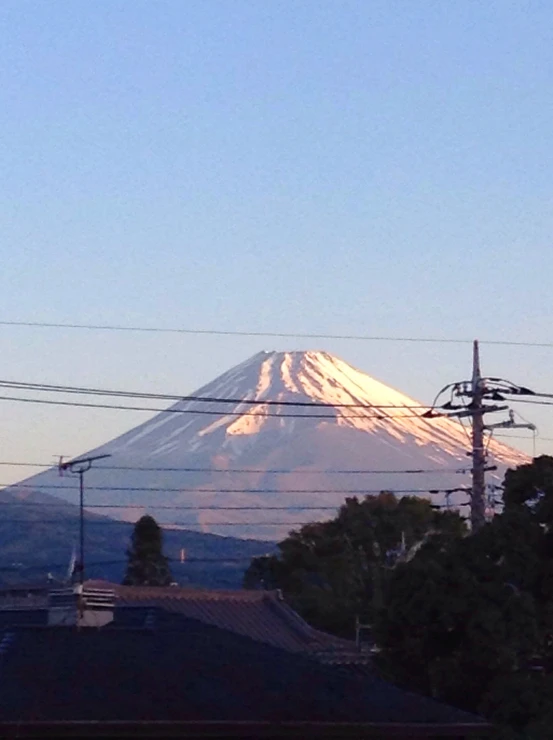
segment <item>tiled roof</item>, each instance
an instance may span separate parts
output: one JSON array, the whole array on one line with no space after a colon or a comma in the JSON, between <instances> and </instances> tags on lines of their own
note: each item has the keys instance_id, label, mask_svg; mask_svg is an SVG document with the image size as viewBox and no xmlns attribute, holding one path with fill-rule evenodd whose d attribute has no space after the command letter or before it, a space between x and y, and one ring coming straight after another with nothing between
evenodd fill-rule
<instances>
[{"instance_id":1,"label":"tiled roof","mask_svg":"<svg viewBox=\"0 0 553 740\"><path fill-rule=\"evenodd\" d=\"M99 581L88 581L86 587L113 589L116 595L116 605L158 606L180 614L292 652L309 652L323 655L348 656L349 661L355 655L365 660L358 652L354 643L328 634L312 628L273 591L222 591L175 587L162 588L126 586Z\"/></svg>"},{"instance_id":2,"label":"tiled roof","mask_svg":"<svg viewBox=\"0 0 553 740\"><path fill-rule=\"evenodd\" d=\"M339 668L326 667L301 655L292 654L235 634L188 619L177 640L171 630L118 629L78 631L70 628L36 628L15 630L0 637L0 735L5 736L1 722L17 723L66 721L97 722L114 721L147 723L163 721L191 723L212 723L265 723L285 729L288 723L323 723L327 731L338 723L352 723L378 729L380 738L409 725L414 735L426 737L449 736L463 737L487 727L479 718L398 689L378 679L355 676Z\"/></svg>"},{"instance_id":3,"label":"tiled roof","mask_svg":"<svg viewBox=\"0 0 553 740\"><path fill-rule=\"evenodd\" d=\"M116 608L131 606L159 607L170 612L195 619L292 652L306 652L317 657L322 662L338 664L370 664L370 654L359 651L353 641L342 639L312 628L292 609L287 605L276 591L230 590L213 590L189 587L169 587L163 588L124 586L104 581L91 580L86 582L85 588L112 590L115 594ZM38 602L27 598L10 602L0 603L0 626L39 624L46 623L47 593L46 589ZM34 608L36 613L29 617Z\"/></svg>"}]
</instances>

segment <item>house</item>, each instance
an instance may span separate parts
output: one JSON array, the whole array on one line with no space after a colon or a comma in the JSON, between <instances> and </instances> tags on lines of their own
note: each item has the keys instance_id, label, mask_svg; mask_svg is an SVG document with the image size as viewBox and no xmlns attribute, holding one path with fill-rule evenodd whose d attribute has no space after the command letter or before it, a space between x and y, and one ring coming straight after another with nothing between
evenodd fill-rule
<instances>
[{"instance_id":1,"label":"house","mask_svg":"<svg viewBox=\"0 0 553 740\"><path fill-rule=\"evenodd\" d=\"M359 677L339 668L322 665L307 657L282 650L179 615L174 624L152 629L110 626L103 629L77 629L73 627L20 628L5 632L0 644L0 736L91 737L126 734L135 737L270 737L439 738L466 738L481 735L487 726L478 718L400 690L375 678Z\"/></svg>"},{"instance_id":2,"label":"house","mask_svg":"<svg viewBox=\"0 0 553 740\"><path fill-rule=\"evenodd\" d=\"M210 738L393 738L397 740L483 737L490 728L482 719L397 688L369 673L352 672L348 667L322 664L316 654L323 637L303 631L302 621L295 633L276 609L273 623L273 601L249 594L248 598L260 608L252 610L251 623L247 627L243 609L233 615L230 605L227 627L213 623L223 617L212 604L233 604L228 596L201 600L160 594L159 601L133 591L134 603L96 585L95 589L56 591L48 609L6 610L0 613L0 737L98 737L104 736ZM186 614L183 604L205 609L204 621ZM158 603L172 599L178 603L172 609ZM267 633L274 625L276 634L269 641ZM306 649L311 638L317 649Z\"/></svg>"},{"instance_id":3,"label":"house","mask_svg":"<svg viewBox=\"0 0 553 740\"><path fill-rule=\"evenodd\" d=\"M194 588L124 586L101 581L89 581L86 585L91 588L103 588L114 591L115 602L119 607L140 606L159 607L236 633L291 652L300 652L312 655L325 662L348 663L352 662L368 664L371 656L365 651L359 650L353 641L340 638L313 628L286 603L279 591L231 590L214 590Z\"/></svg>"},{"instance_id":4,"label":"house","mask_svg":"<svg viewBox=\"0 0 553 740\"><path fill-rule=\"evenodd\" d=\"M85 592L90 595L100 592L110 592L117 612L136 607L159 609L189 617L291 652L305 653L327 663L343 663L370 664L370 653L359 649L353 641L342 639L313 628L288 606L278 591L218 590L184 587L157 587L125 586L103 581L90 580L85 583ZM47 624L49 603L59 590L49 591L43 588L41 597L35 593L30 601L19 597L14 601L9 600L10 592L3 596L0 591L0 625L8 626L13 623ZM7 614L8 606L12 606L11 616ZM30 613L34 609L41 614ZM16 615L16 607L21 611Z\"/></svg>"},{"instance_id":5,"label":"house","mask_svg":"<svg viewBox=\"0 0 553 740\"><path fill-rule=\"evenodd\" d=\"M11 608L39 608L46 605L49 586L45 581L40 583L19 585L4 586L0 588L0 610Z\"/></svg>"}]
</instances>

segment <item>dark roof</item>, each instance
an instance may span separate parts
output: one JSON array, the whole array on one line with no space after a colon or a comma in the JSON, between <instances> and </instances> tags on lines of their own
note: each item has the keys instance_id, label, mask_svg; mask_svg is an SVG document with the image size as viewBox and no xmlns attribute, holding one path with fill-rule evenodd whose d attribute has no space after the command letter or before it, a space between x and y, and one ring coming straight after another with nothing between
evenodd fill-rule
<instances>
[{"instance_id":1,"label":"dark roof","mask_svg":"<svg viewBox=\"0 0 553 740\"><path fill-rule=\"evenodd\" d=\"M292 652L305 652L318 655L322 661L336 662L369 661L368 656L359 652L353 642L316 630L309 625L281 599L277 592L207 590L176 587L163 588L145 587L127 587L95 581L88 581L85 588L111 588L115 593L116 615L122 609L140 607L161 609L210 624ZM46 621L46 609L47 599L45 594L35 606L35 611L41 614L30 622L26 617L33 609L26 607L28 600L17 600L10 603L20 608L5 609L0 603L0 626L14 624L40 624Z\"/></svg>"},{"instance_id":2,"label":"dark roof","mask_svg":"<svg viewBox=\"0 0 553 740\"><path fill-rule=\"evenodd\" d=\"M37 586L13 585L14 586L0 588L0 609L16 607L22 609L44 607L47 603L48 593L49 587L44 584Z\"/></svg>"},{"instance_id":3,"label":"dark roof","mask_svg":"<svg viewBox=\"0 0 553 740\"><path fill-rule=\"evenodd\" d=\"M0 599L11 594L42 594L47 593L50 584L46 579L42 581L34 583L17 583L10 585L4 585L0 587Z\"/></svg>"},{"instance_id":4,"label":"dark roof","mask_svg":"<svg viewBox=\"0 0 553 740\"><path fill-rule=\"evenodd\" d=\"M123 586L102 581L88 581L86 587L110 589L116 593L116 605L159 607L216 626L270 645L294 652L320 653L325 656L351 656L355 653L359 655L354 642L333 636L313 628L285 603L276 591L230 590L215 590L175 587L164 588Z\"/></svg>"},{"instance_id":5,"label":"dark roof","mask_svg":"<svg viewBox=\"0 0 553 740\"><path fill-rule=\"evenodd\" d=\"M361 678L339 668L324 666L304 656L292 654L199 622L179 617L186 620L186 630L109 629L33 628L6 631L0 643L0 734L5 737L2 722L24 723L71 721L196 723L196 730L204 723L270 723L323 723L327 730L338 723L365 724L365 735L371 728L386 736L385 730L410 726L425 736L469 734L486 726L479 718L398 689L376 678Z\"/></svg>"},{"instance_id":6,"label":"dark roof","mask_svg":"<svg viewBox=\"0 0 553 740\"><path fill-rule=\"evenodd\" d=\"M38 609L33 608L29 609L0 609L0 631L6 628L32 626L46 626L48 619L48 612L44 609Z\"/></svg>"}]
</instances>

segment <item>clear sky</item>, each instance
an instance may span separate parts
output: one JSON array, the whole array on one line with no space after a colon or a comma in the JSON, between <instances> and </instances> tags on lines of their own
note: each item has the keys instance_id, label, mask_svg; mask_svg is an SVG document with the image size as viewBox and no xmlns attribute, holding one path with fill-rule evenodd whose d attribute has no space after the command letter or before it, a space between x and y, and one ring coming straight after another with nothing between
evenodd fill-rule
<instances>
[{"instance_id":1,"label":"clear sky","mask_svg":"<svg viewBox=\"0 0 553 740\"><path fill-rule=\"evenodd\" d=\"M3 0L0 4L2 51L0 58L0 319L192 327L212 329L550 341L553 261L553 4L548 0L351 0L94 0ZM187 393L260 349L323 348L422 401L429 402L440 386L470 374L470 346L101 333L0 327L0 378ZM0 403L0 458L23 460L78 454L143 420L144 416L35 407ZM553 349L484 347L484 371L553 392ZM553 408L522 410L539 424L542 436L553 437ZM542 440L537 452L553 452L553 442ZM22 471L4 470L14 480Z\"/></svg>"}]
</instances>

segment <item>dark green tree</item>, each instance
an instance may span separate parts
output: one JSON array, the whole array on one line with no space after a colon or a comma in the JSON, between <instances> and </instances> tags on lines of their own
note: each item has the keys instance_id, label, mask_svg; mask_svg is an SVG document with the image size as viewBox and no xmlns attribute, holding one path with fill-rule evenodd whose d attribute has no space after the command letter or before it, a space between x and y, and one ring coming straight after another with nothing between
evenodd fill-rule
<instances>
[{"instance_id":1,"label":"dark green tree","mask_svg":"<svg viewBox=\"0 0 553 740\"><path fill-rule=\"evenodd\" d=\"M390 570L399 562L410 557L424 542L433 542L436 547L441 537L461 537L465 532L465 524L456 513L435 511L427 500L414 497L397 498L391 493L384 492L376 496L368 496L361 500L348 498L336 517L329 522L308 524L293 532L279 544L280 554L254 559L245 575L244 584L246 588L281 589L290 604L312 625L340 635L353 636L356 617L369 624L382 606L383 594Z\"/></svg>"},{"instance_id":2,"label":"dark green tree","mask_svg":"<svg viewBox=\"0 0 553 740\"><path fill-rule=\"evenodd\" d=\"M374 623L375 637L380 648L378 662L386 677L406 687L421 691L462 708L483 713L501 726L498 737L531 740L551 740L553 713L553 458L544 456L529 464L507 472L504 489L504 512L475 534L465 537L424 544L411 561L398 564L387 581L383 608L377 615Z\"/></svg>"},{"instance_id":3,"label":"dark green tree","mask_svg":"<svg viewBox=\"0 0 553 740\"><path fill-rule=\"evenodd\" d=\"M348 500L331 522L306 525L279 544L279 555L254 559L245 577L246 588L281 588L291 604L312 624L338 634L351 635L356 614L371 625L379 650L375 659L382 674L395 683L490 718L497 726L498 740L551 740L553 717L553 457L543 456L506 474L504 488L504 512L476 533L469 535L459 517L447 512L435 512L428 502L417 499L395 499L391 494Z\"/></svg>"},{"instance_id":4,"label":"dark green tree","mask_svg":"<svg viewBox=\"0 0 553 740\"><path fill-rule=\"evenodd\" d=\"M153 517L145 515L136 522L131 539L131 546L127 553L128 561L126 573L123 581L123 585L168 586L173 581L167 558L163 554L163 532Z\"/></svg>"}]
</instances>

